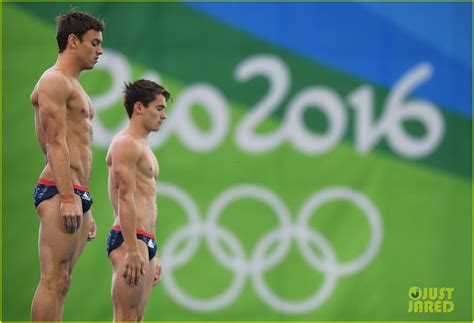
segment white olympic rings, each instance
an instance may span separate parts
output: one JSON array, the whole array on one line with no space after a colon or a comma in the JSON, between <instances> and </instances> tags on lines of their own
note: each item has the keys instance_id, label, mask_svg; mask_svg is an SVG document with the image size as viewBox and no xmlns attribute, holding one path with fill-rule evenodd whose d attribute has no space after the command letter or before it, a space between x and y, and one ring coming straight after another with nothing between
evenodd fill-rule
<instances>
[{"instance_id":1,"label":"white olympic rings","mask_svg":"<svg viewBox=\"0 0 474 323\"><path fill-rule=\"evenodd\" d=\"M303 204L295 223L291 223L291 217L288 209L277 195L260 186L252 184L237 185L221 193L212 204L202 223L198 208L190 196L175 185L168 183L159 183L158 188L159 196L165 196L173 199L183 207L189 219L188 224L174 232L164 244L162 255L162 263L164 270L163 282L170 295L179 303L189 309L202 312L218 310L232 303L240 294L247 276L251 279L256 292L262 301L277 311L289 314L300 314L318 308L329 298L336 284L338 276L350 275L363 269L374 258L381 246L383 235L383 229L379 212L369 199L362 194L348 187L330 187L314 193ZM339 264L334 250L326 238L309 225L310 218L324 203L335 200L345 200L354 203L367 217L370 228L371 236L366 250L355 260ZM228 289L213 298L200 299L190 296L183 292L176 282L173 274L173 270L189 262L199 245L201 235L205 239L211 253L220 264L235 275ZM282 261L288 252L294 237L306 263L324 274L324 281L320 289L307 299L299 301L289 301L278 296L267 286L263 274ZM278 227L268 232L258 241L250 258L246 259L244 251L238 239L228 230L218 225L219 216L226 207L233 202L241 198L255 199L265 203L275 212L279 222ZM318 256L312 251L310 244L316 245L321 252ZM173 254L183 242L188 243L177 255ZM231 255L222 248L218 241L224 242ZM269 255L268 250L273 250ZM271 249L276 244L276 248Z\"/></svg>"}]
</instances>

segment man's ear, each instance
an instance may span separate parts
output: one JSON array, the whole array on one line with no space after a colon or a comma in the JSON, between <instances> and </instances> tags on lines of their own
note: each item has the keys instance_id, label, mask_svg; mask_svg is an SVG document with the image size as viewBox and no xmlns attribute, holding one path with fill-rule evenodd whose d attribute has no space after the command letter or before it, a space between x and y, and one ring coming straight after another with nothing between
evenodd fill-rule
<instances>
[{"instance_id":1,"label":"man's ear","mask_svg":"<svg viewBox=\"0 0 474 323\"><path fill-rule=\"evenodd\" d=\"M135 113L138 114L142 114L143 112L144 107L142 103L140 101L136 101L138 102L135 102L133 107L134 111L134 115Z\"/></svg>"},{"instance_id":2,"label":"man's ear","mask_svg":"<svg viewBox=\"0 0 474 323\"><path fill-rule=\"evenodd\" d=\"M79 43L80 43L80 39L75 35L73 34L69 34L68 39L68 47L70 47L72 49L76 49Z\"/></svg>"}]
</instances>

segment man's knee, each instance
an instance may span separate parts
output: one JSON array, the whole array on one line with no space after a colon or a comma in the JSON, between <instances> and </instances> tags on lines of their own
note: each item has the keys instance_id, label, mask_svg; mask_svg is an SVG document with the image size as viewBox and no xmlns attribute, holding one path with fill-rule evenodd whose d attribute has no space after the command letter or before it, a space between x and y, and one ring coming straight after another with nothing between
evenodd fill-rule
<instances>
[{"instance_id":1,"label":"man's knee","mask_svg":"<svg viewBox=\"0 0 474 323\"><path fill-rule=\"evenodd\" d=\"M69 271L68 271L63 282L61 293L61 295L65 296L67 293L71 285L72 277L72 273Z\"/></svg>"},{"instance_id":2,"label":"man's knee","mask_svg":"<svg viewBox=\"0 0 474 323\"><path fill-rule=\"evenodd\" d=\"M60 295L65 295L69 289L71 283L72 275L70 271L65 269L61 269L48 273L42 274L41 280L43 284L47 289Z\"/></svg>"}]
</instances>

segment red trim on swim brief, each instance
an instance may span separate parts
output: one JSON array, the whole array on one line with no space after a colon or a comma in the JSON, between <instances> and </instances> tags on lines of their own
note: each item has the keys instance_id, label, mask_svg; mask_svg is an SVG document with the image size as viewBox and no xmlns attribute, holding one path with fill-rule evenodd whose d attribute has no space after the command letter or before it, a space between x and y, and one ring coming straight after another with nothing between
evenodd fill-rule
<instances>
[{"instance_id":1,"label":"red trim on swim brief","mask_svg":"<svg viewBox=\"0 0 474 323\"><path fill-rule=\"evenodd\" d=\"M36 182L39 184L50 186L57 186L55 182L54 181L50 181L45 179L41 179ZM76 184L72 184L73 188L75 188L84 191L89 192L89 189L86 187Z\"/></svg>"},{"instance_id":2,"label":"red trim on swim brief","mask_svg":"<svg viewBox=\"0 0 474 323\"><path fill-rule=\"evenodd\" d=\"M137 229L136 232L137 234L141 234L149 238L154 239L155 239L155 235L151 233L149 233L143 230ZM112 230L117 231L121 231L121 227L119 226L114 226L113 225Z\"/></svg>"}]
</instances>

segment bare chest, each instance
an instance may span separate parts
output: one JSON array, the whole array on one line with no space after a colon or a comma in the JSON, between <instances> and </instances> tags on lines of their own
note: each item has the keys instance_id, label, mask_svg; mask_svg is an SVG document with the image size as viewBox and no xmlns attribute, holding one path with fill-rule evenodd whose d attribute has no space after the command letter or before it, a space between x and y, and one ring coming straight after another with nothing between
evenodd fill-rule
<instances>
[{"instance_id":1,"label":"bare chest","mask_svg":"<svg viewBox=\"0 0 474 323\"><path fill-rule=\"evenodd\" d=\"M73 88L73 92L70 99L67 104L68 112L68 118L72 121L78 122L83 121L91 121L94 114L91 100L84 90L81 85L77 82Z\"/></svg>"},{"instance_id":2,"label":"bare chest","mask_svg":"<svg viewBox=\"0 0 474 323\"><path fill-rule=\"evenodd\" d=\"M154 154L151 150L150 148L147 148L145 152L140 159L137 166L138 170L144 177L152 179L156 179L158 177L159 171L159 165L157 160Z\"/></svg>"}]
</instances>

